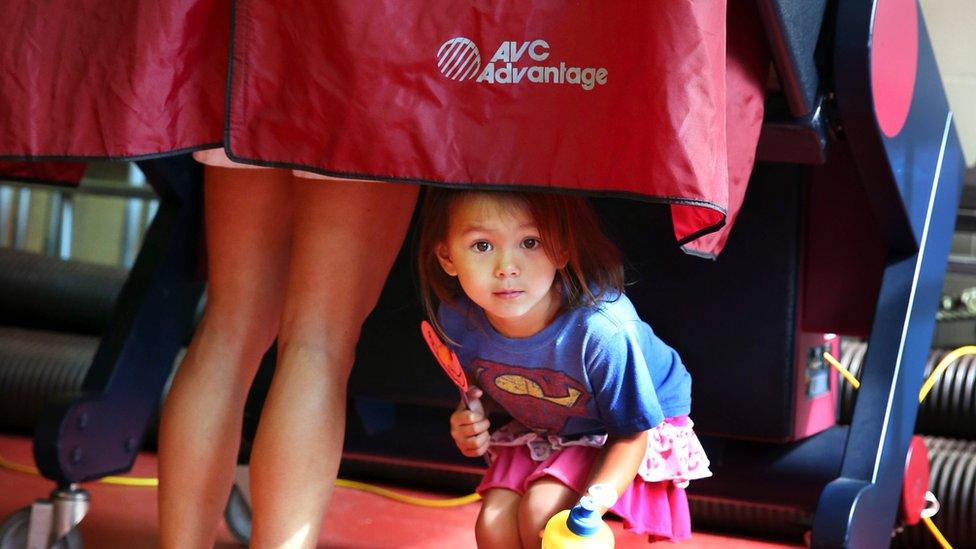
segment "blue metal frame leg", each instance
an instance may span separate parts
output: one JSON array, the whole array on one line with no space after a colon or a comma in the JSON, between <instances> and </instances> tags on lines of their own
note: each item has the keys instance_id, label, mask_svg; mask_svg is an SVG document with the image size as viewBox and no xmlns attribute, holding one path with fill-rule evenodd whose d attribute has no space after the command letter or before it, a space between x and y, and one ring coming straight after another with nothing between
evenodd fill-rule
<instances>
[{"instance_id":1,"label":"blue metal frame leg","mask_svg":"<svg viewBox=\"0 0 976 549\"><path fill-rule=\"evenodd\" d=\"M62 486L129 470L140 448L143 437L158 407L163 388L172 369L173 361L191 327L194 312L203 290L203 282L197 278L197 244L201 219L202 169L187 155L139 162L160 197L160 207L147 233L138 257L117 299L110 325L100 344L84 382L81 395L67 399L45 409L35 431L34 458L42 474Z\"/></svg>"}]
</instances>

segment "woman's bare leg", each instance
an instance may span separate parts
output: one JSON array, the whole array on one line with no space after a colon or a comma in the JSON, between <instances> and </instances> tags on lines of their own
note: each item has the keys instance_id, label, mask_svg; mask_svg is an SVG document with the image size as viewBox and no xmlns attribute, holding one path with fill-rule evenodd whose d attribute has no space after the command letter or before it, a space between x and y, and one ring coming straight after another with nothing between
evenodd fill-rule
<instances>
[{"instance_id":1,"label":"woman's bare leg","mask_svg":"<svg viewBox=\"0 0 976 549\"><path fill-rule=\"evenodd\" d=\"M210 548L214 545L215 533L232 484L240 438L243 408L249 387L261 358L274 339L279 326L287 274L292 213L291 172L279 170L256 170L207 167L204 196L209 279L206 311L185 358L174 379L163 409L159 441L160 469L159 508L161 548Z\"/></svg>"},{"instance_id":2,"label":"woman's bare leg","mask_svg":"<svg viewBox=\"0 0 976 549\"><path fill-rule=\"evenodd\" d=\"M415 204L418 187L413 185L346 181L294 180L296 204L291 264L279 338L278 362L254 442L250 464L252 504L252 547L315 547L323 515L330 498L338 466L344 433L347 381L362 323L375 305L389 270L400 248Z\"/></svg>"}]
</instances>

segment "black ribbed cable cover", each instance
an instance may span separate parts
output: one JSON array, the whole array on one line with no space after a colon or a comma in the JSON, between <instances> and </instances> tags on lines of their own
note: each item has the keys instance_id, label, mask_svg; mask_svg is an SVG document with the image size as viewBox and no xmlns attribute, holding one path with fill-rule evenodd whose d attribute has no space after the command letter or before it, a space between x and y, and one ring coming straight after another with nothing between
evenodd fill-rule
<instances>
[{"instance_id":1,"label":"black ribbed cable cover","mask_svg":"<svg viewBox=\"0 0 976 549\"><path fill-rule=\"evenodd\" d=\"M122 268L75 261L66 261L29 252L0 248L0 324L66 332L99 335L105 330L116 298L127 276L127 270Z\"/></svg>"},{"instance_id":2,"label":"black ribbed cable cover","mask_svg":"<svg viewBox=\"0 0 976 549\"><path fill-rule=\"evenodd\" d=\"M43 407L59 395L79 391L98 344L98 337L0 326L0 431L30 434Z\"/></svg>"}]
</instances>

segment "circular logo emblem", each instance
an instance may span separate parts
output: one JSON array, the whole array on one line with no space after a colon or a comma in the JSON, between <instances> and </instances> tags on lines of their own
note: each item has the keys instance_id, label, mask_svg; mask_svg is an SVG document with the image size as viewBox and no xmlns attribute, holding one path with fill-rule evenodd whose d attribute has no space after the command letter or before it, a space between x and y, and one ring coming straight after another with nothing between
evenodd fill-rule
<instances>
[{"instance_id":1,"label":"circular logo emblem","mask_svg":"<svg viewBox=\"0 0 976 549\"><path fill-rule=\"evenodd\" d=\"M437 64L440 71L443 75L453 80L465 80L475 77L480 71L480 54L478 48L470 39L463 37L454 37L444 42L440 47L437 53Z\"/></svg>"}]
</instances>

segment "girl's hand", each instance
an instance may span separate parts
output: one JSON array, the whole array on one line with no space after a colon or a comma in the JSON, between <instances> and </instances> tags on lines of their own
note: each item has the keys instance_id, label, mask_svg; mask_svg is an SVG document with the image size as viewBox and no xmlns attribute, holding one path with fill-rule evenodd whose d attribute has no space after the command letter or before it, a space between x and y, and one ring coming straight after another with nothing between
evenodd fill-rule
<instances>
[{"instance_id":1,"label":"girl's hand","mask_svg":"<svg viewBox=\"0 0 976 549\"><path fill-rule=\"evenodd\" d=\"M489 445L489 422L485 415L484 409L479 399L482 395L482 391L476 387L471 387L467 393L467 403L462 400L457 409L450 417L451 435L462 454L468 457L475 457L484 455Z\"/></svg>"}]
</instances>

